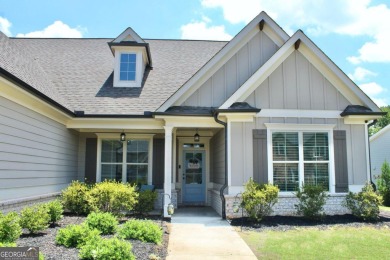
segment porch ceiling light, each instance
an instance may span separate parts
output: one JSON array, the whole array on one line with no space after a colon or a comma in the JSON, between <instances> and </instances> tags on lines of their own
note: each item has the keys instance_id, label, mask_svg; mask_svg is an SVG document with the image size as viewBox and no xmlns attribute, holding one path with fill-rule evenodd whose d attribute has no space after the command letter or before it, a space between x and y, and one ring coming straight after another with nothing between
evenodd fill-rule
<instances>
[{"instance_id":1,"label":"porch ceiling light","mask_svg":"<svg viewBox=\"0 0 390 260\"><path fill-rule=\"evenodd\" d=\"M200 140L200 135L198 133L198 129L196 129L196 134L194 136L194 142L199 142Z\"/></svg>"},{"instance_id":2,"label":"porch ceiling light","mask_svg":"<svg viewBox=\"0 0 390 260\"><path fill-rule=\"evenodd\" d=\"M120 135L120 141L123 142L126 140L126 135L123 131Z\"/></svg>"}]
</instances>

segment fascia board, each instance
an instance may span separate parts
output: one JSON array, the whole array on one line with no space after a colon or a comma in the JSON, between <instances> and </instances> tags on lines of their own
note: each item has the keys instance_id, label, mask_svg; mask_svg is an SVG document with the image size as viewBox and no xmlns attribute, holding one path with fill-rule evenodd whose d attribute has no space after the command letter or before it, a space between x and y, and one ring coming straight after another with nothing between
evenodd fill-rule
<instances>
[{"instance_id":1,"label":"fascia board","mask_svg":"<svg viewBox=\"0 0 390 260\"><path fill-rule=\"evenodd\" d=\"M164 122L162 120L150 119L142 119L120 118L73 118L67 122L66 127L70 129L117 129L121 130L125 129L127 130L132 129L159 130L163 129Z\"/></svg>"},{"instance_id":2,"label":"fascia board","mask_svg":"<svg viewBox=\"0 0 390 260\"><path fill-rule=\"evenodd\" d=\"M137 42L140 43L145 43L145 41L131 28L129 27L124 31L116 38L111 42L119 43L124 39L129 35Z\"/></svg>"}]
</instances>

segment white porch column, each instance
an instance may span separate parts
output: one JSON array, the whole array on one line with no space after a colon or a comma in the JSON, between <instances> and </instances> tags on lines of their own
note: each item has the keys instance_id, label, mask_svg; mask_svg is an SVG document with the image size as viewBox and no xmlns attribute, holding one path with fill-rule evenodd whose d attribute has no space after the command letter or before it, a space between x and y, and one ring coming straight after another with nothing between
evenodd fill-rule
<instances>
[{"instance_id":1,"label":"white porch column","mask_svg":"<svg viewBox=\"0 0 390 260\"><path fill-rule=\"evenodd\" d=\"M172 201L170 200L172 185L171 186L172 173L172 139L173 127L171 126L164 126L165 132L165 150L164 171L164 217L170 217L170 214L169 216L167 210L168 204Z\"/></svg>"}]
</instances>

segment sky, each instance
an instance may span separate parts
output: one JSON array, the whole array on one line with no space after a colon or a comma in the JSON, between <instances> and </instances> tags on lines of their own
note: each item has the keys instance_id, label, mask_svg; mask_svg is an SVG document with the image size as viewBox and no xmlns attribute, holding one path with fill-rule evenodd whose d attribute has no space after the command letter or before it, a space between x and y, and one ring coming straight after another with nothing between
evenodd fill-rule
<instances>
[{"instance_id":1,"label":"sky","mask_svg":"<svg viewBox=\"0 0 390 260\"><path fill-rule=\"evenodd\" d=\"M145 39L187 39L230 40L261 11L266 11L290 36L300 28L315 43L379 106L390 105L390 0L232 0L98 0L0 0L0 31L11 37L115 38L129 26Z\"/></svg>"}]
</instances>

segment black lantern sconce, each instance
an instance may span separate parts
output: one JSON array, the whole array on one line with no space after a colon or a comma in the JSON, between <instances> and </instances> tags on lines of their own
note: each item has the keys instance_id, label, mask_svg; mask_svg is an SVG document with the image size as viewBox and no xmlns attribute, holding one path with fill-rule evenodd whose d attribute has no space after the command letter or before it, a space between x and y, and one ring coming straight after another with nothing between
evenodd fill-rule
<instances>
[{"instance_id":1,"label":"black lantern sconce","mask_svg":"<svg viewBox=\"0 0 390 260\"><path fill-rule=\"evenodd\" d=\"M196 134L194 136L194 142L199 142L200 140L200 135L198 133L198 129L196 129Z\"/></svg>"},{"instance_id":2,"label":"black lantern sconce","mask_svg":"<svg viewBox=\"0 0 390 260\"><path fill-rule=\"evenodd\" d=\"M120 141L123 142L126 140L126 135L123 131L120 135Z\"/></svg>"}]
</instances>

